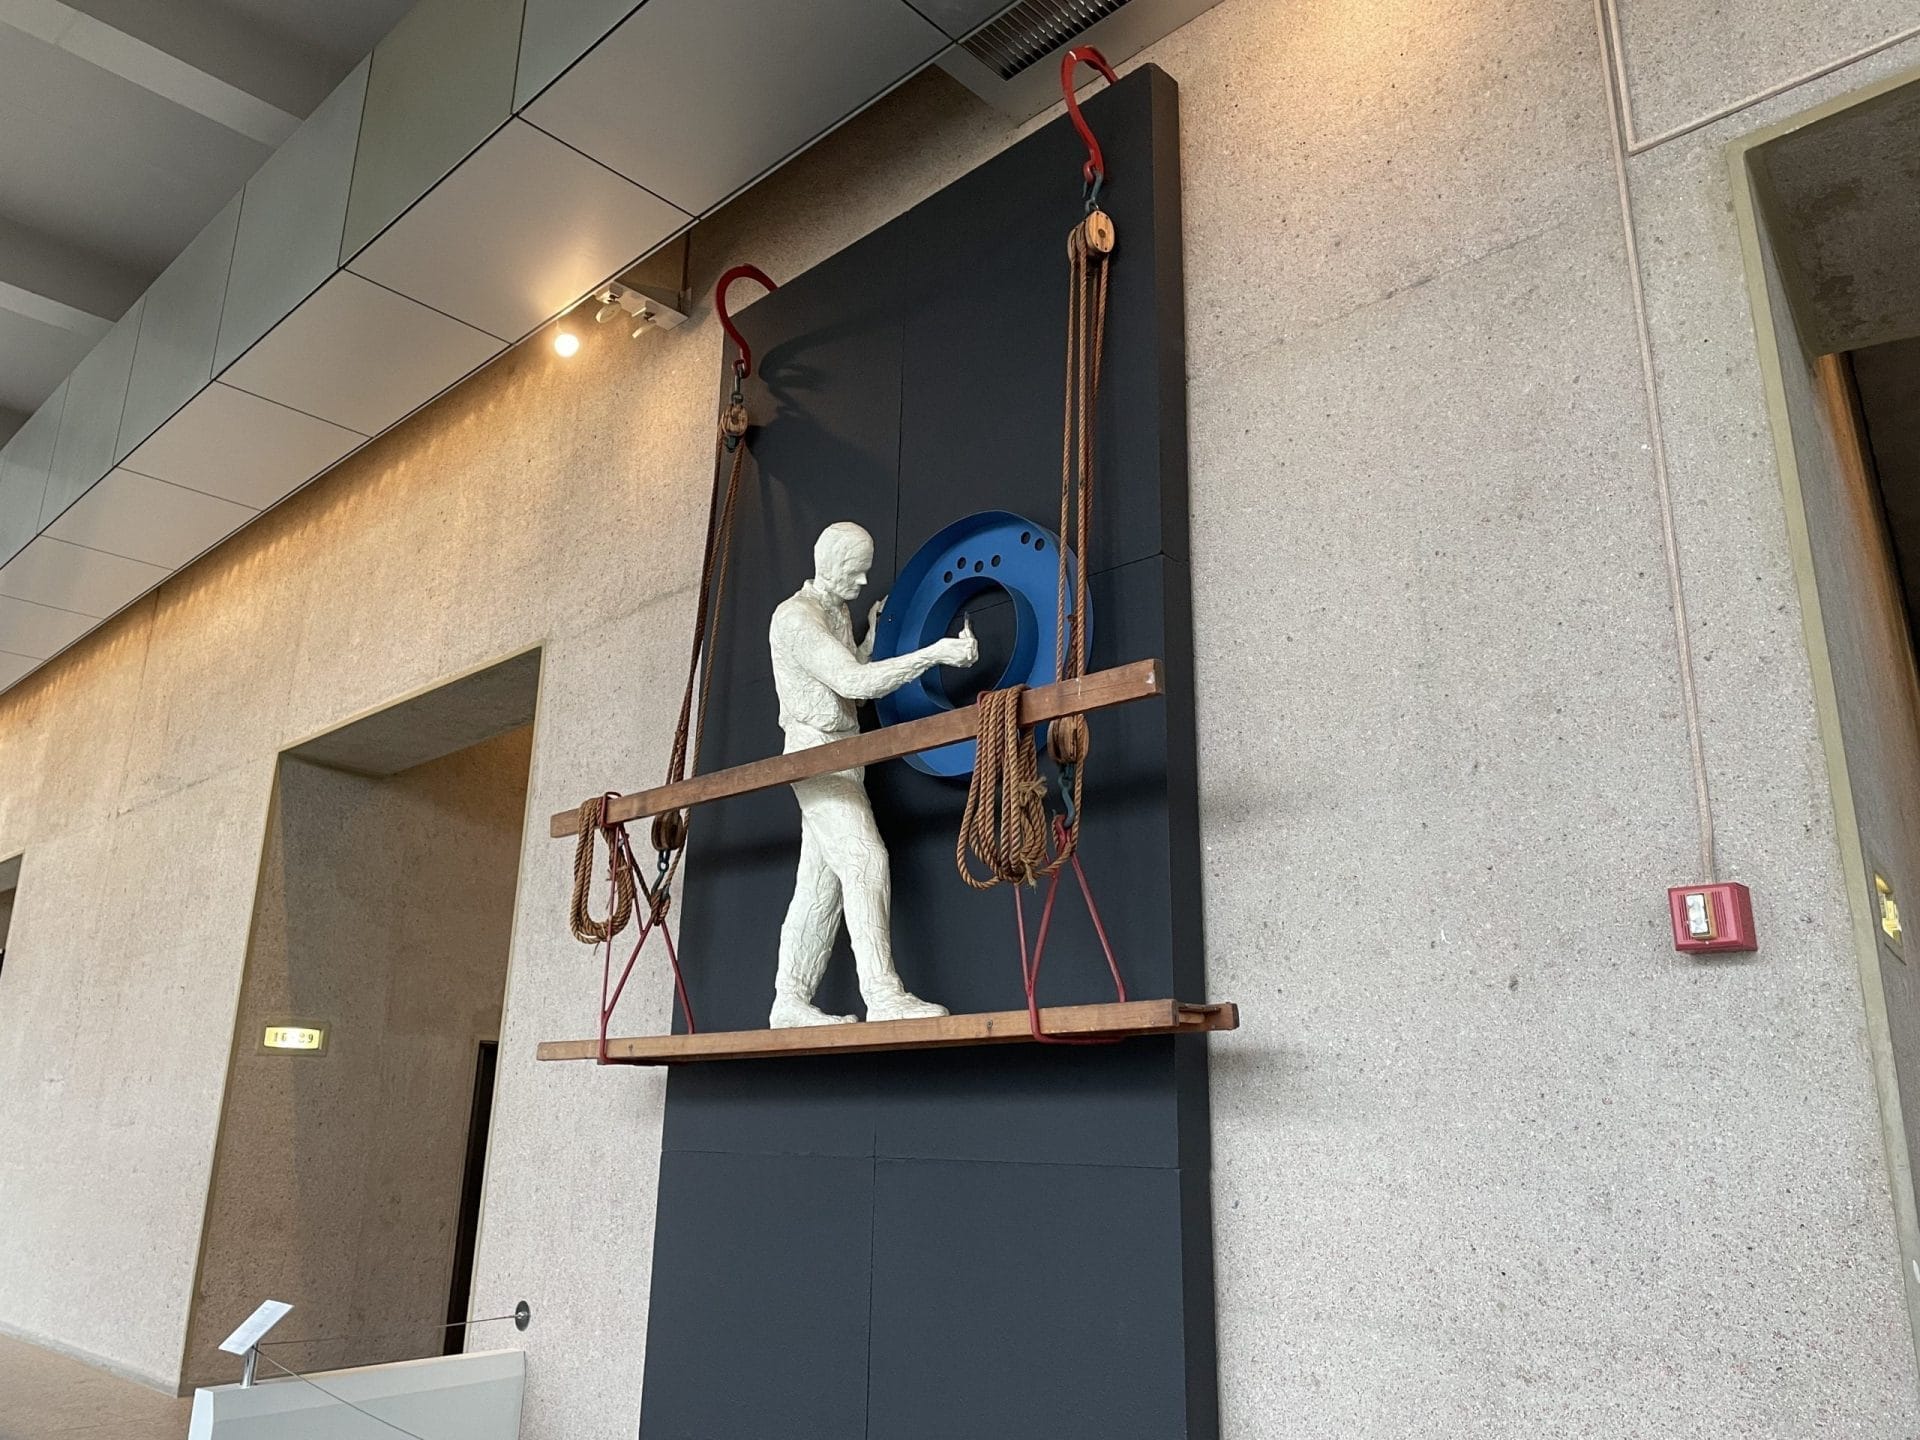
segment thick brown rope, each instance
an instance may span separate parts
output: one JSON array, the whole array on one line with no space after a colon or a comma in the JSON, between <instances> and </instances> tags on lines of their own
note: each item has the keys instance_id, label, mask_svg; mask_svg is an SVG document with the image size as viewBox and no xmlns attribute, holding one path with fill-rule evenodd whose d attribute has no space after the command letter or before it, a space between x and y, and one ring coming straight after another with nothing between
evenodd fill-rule
<instances>
[{"instance_id":1,"label":"thick brown rope","mask_svg":"<svg viewBox=\"0 0 1920 1440\"><path fill-rule=\"evenodd\" d=\"M601 945L622 931L631 920L636 900L636 884L632 869L605 823L607 797L599 796L582 803L575 857L569 919L572 932L583 944ZM605 920L595 920L590 913L590 898L594 877L594 858L596 839L606 832L614 883L613 908Z\"/></svg>"},{"instance_id":2,"label":"thick brown rope","mask_svg":"<svg viewBox=\"0 0 1920 1440\"><path fill-rule=\"evenodd\" d=\"M976 762L955 851L956 868L967 885L983 891L1003 882L1031 884L1047 869L1045 787L1038 774L1036 748L1017 718L1024 685L983 692L976 700L977 722ZM969 859L969 851L987 868L984 876L976 873Z\"/></svg>"},{"instance_id":3,"label":"thick brown rope","mask_svg":"<svg viewBox=\"0 0 1920 1440\"><path fill-rule=\"evenodd\" d=\"M734 520L747 447L740 441L746 428L745 408L737 399L723 412L716 461L722 449L730 448L732 457L717 513L711 513L700 578L693 640L665 783L672 786L686 778L690 758L696 768L702 748L712 681L712 637L718 628L730 563ZM666 810L653 819L650 838L664 865L652 892L652 914L656 920L663 919L671 902L671 884L682 858L690 826L690 810ZM726 443L730 436L736 442L729 448Z\"/></svg>"},{"instance_id":4,"label":"thick brown rope","mask_svg":"<svg viewBox=\"0 0 1920 1440\"><path fill-rule=\"evenodd\" d=\"M1019 724L1019 698L1024 686L983 693L977 702L976 761L956 849L956 867L967 884L981 890L1009 880L1028 884L1055 873L1076 852L1084 809L1084 775L1090 737L1084 715L1074 714L1055 719L1049 727L1048 753L1068 778L1070 808L1059 849L1049 859L1044 799L1031 735ZM1066 330L1057 587L1056 674L1061 681L1082 679L1087 669L1086 614L1093 496L1095 427L1104 348L1112 227L1104 213L1094 211L1069 236L1070 281ZM984 879L969 863L969 852L986 867Z\"/></svg>"},{"instance_id":5,"label":"thick brown rope","mask_svg":"<svg viewBox=\"0 0 1920 1440\"><path fill-rule=\"evenodd\" d=\"M746 450L741 440L748 426L744 404L736 398L723 410L715 456L730 450L732 458L718 506L711 505L696 605L696 617L684 691L669 761L666 784L684 780L690 760L697 767L709 705L711 637L717 628L728 575L733 527ZM606 796L590 799L581 806L569 915L572 932L583 943L599 945L621 932L629 922L642 889L629 851L617 844L605 820ZM648 893L650 917L656 923L664 920L671 903L671 886L684 853L689 827L687 810L671 810L654 817L650 838L661 859L661 871ZM590 911L596 839L607 834L614 893L612 912L603 920L594 919Z\"/></svg>"}]
</instances>

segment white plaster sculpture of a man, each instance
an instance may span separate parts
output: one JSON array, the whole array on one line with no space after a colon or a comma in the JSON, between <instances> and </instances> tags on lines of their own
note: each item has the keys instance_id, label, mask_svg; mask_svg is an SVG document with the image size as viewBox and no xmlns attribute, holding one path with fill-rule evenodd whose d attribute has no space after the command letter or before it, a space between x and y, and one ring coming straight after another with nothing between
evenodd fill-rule
<instances>
[{"instance_id":1,"label":"white plaster sculpture of a man","mask_svg":"<svg viewBox=\"0 0 1920 1440\"><path fill-rule=\"evenodd\" d=\"M896 973L891 948L889 859L864 788L864 769L853 769L793 782L801 813L801 849L794 897L782 927L771 1027L844 1023L856 1018L822 1012L813 1003L844 913L868 1020L942 1017L948 1010L907 992ZM787 753L858 734L856 703L886 695L938 665L963 666L978 659L977 643L970 633L944 639L895 659L873 661L870 656L883 599L871 608L866 637L855 645L847 605L865 587L873 555L873 540L861 526L843 521L825 529L814 546L815 576L775 609L770 626L772 665Z\"/></svg>"}]
</instances>

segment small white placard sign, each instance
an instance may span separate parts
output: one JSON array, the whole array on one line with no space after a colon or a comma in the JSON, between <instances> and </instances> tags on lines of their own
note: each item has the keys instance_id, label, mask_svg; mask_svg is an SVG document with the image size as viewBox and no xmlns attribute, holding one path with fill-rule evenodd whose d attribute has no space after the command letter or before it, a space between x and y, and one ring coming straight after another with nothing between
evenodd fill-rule
<instances>
[{"instance_id":1,"label":"small white placard sign","mask_svg":"<svg viewBox=\"0 0 1920 1440\"><path fill-rule=\"evenodd\" d=\"M221 1351L237 1355L244 1355L255 1347L268 1332L293 1308L290 1303L267 1299L218 1346Z\"/></svg>"}]
</instances>

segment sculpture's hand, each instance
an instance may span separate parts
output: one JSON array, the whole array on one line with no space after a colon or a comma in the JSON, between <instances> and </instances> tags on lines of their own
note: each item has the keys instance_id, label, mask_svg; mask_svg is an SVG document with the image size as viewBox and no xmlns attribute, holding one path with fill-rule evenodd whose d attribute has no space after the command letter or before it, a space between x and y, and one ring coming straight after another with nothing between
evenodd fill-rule
<instances>
[{"instance_id":1,"label":"sculpture's hand","mask_svg":"<svg viewBox=\"0 0 1920 1440\"><path fill-rule=\"evenodd\" d=\"M978 643L968 631L959 636L944 638L927 647L927 654L938 665L957 667L970 666L978 660Z\"/></svg>"},{"instance_id":2,"label":"sculpture's hand","mask_svg":"<svg viewBox=\"0 0 1920 1440\"><path fill-rule=\"evenodd\" d=\"M865 634L856 649L857 657L863 662L869 660L877 640L878 626L887 597L883 596L870 607Z\"/></svg>"}]
</instances>

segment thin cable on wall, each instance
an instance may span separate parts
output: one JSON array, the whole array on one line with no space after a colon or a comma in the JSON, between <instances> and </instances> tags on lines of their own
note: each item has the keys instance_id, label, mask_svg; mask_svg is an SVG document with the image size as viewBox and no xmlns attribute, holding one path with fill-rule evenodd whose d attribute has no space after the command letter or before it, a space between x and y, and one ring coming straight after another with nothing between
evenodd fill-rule
<instances>
[{"instance_id":1,"label":"thin cable on wall","mask_svg":"<svg viewBox=\"0 0 1920 1440\"><path fill-rule=\"evenodd\" d=\"M262 1357L289 1378L299 1380L328 1399L373 1421L386 1429L412 1440L429 1440L423 1436L375 1413L331 1390L319 1384L303 1373L290 1369L272 1356L263 1354Z\"/></svg>"},{"instance_id":2,"label":"thin cable on wall","mask_svg":"<svg viewBox=\"0 0 1920 1440\"><path fill-rule=\"evenodd\" d=\"M1674 623L1678 669L1693 775L1701 880L1712 884L1718 877L1712 804L1705 758L1694 663L1646 301L1639 260L1627 166L1626 130L1621 99L1615 90L1612 70L1608 61L1607 0L1594 0L1596 25L1601 43L1601 80L1607 95L1609 131L1641 368L1643 392L1660 519L1670 604Z\"/></svg>"}]
</instances>

